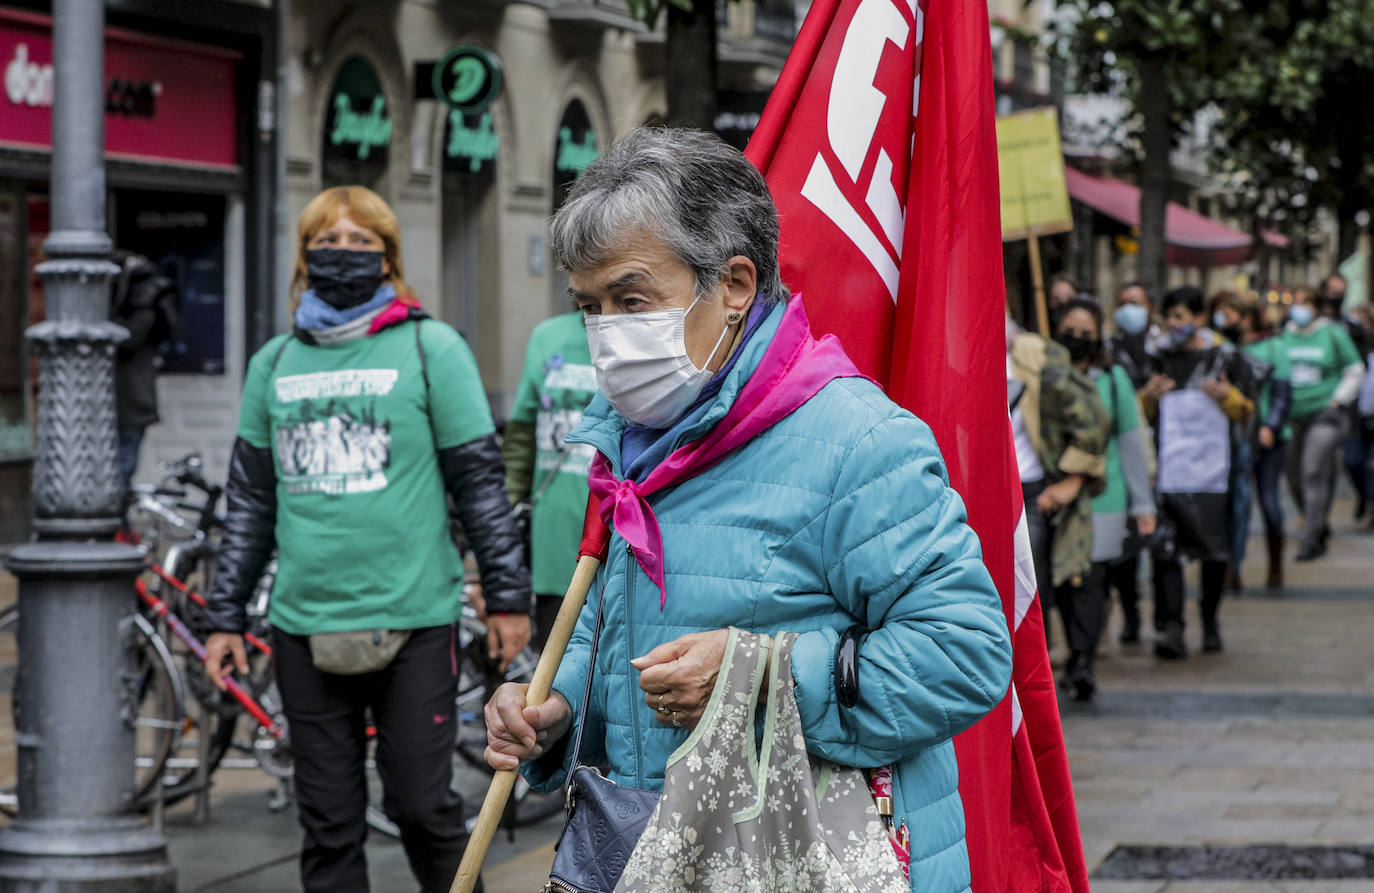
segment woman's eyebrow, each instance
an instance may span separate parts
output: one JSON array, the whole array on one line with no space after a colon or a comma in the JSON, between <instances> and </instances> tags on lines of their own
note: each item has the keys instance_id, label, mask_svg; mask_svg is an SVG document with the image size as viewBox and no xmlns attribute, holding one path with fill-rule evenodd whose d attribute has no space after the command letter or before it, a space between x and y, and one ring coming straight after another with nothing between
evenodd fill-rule
<instances>
[{"instance_id":1,"label":"woman's eyebrow","mask_svg":"<svg viewBox=\"0 0 1374 893\"><path fill-rule=\"evenodd\" d=\"M648 278L643 272L635 271L631 271L604 286L604 290L611 291L618 290Z\"/></svg>"}]
</instances>

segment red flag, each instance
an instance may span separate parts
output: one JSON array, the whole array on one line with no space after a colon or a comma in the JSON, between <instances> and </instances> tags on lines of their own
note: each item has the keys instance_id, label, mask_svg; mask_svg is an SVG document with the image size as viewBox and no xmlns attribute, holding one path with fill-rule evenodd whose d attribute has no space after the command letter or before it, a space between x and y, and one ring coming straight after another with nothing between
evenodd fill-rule
<instances>
[{"instance_id":1,"label":"red flag","mask_svg":"<svg viewBox=\"0 0 1374 893\"><path fill-rule=\"evenodd\" d=\"M978 0L818 0L813 4L746 154L764 172L780 209L783 280L805 299L813 330L837 333L860 368L885 384L890 396L932 426L1004 604L1014 640L1013 686L1006 700L983 721L956 739L973 883L976 890L1088 890L1088 884L1054 689L1033 582L1017 587L1017 529L1024 516L1005 402L1004 292L989 28L986 4Z\"/></svg>"}]
</instances>

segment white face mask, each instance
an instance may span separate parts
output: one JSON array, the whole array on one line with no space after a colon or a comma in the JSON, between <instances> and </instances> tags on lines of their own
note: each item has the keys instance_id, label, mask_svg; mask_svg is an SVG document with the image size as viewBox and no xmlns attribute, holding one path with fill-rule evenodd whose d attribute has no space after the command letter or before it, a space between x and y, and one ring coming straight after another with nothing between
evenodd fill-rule
<instances>
[{"instance_id":1,"label":"white face mask","mask_svg":"<svg viewBox=\"0 0 1374 893\"><path fill-rule=\"evenodd\" d=\"M675 422L696 399L713 374L709 369L697 368L688 356L685 343L685 317L701 298L696 298L688 308L628 314L600 314L587 316L585 321L590 352L600 388L615 409L629 421L650 428L665 428ZM729 331L727 324L706 361L708 365Z\"/></svg>"}]
</instances>

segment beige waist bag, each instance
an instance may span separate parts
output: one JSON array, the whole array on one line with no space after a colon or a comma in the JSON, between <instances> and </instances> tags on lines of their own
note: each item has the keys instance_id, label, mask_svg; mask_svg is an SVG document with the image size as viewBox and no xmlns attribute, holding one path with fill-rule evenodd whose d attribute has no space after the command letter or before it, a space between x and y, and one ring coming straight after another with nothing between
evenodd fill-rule
<instances>
[{"instance_id":1,"label":"beige waist bag","mask_svg":"<svg viewBox=\"0 0 1374 893\"><path fill-rule=\"evenodd\" d=\"M314 667L324 672L343 675L355 675L373 672L383 669L392 661L411 635L411 630L393 630L374 629L310 635L309 640Z\"/></svg>"}]
</instances>

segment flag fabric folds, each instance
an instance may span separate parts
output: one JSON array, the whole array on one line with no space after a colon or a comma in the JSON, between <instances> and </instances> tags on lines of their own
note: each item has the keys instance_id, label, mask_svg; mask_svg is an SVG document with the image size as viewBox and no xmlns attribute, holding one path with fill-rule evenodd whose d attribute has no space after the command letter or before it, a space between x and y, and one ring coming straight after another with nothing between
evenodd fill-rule
<instances>
[{"instance_id":1,"label":"flag fabric folds","mask_svg":"<svg viewBox=\"0 0 1374 893\"><path fill-rule=\"evenodd\" d=\"M745 154L763 171L780 209L782 277L791 290L803 294L814 333L835 332L859 368L884 385L890 397L931 425L1005 606L1014 647L1013 684L1006 700L985 719L956 739L974 890L978 891L1087 891L1088 885L1054 687L1034 580L1005 398L1004 284L988 13L982 0L815 0Z\"/></svg>"}]
</instances>

